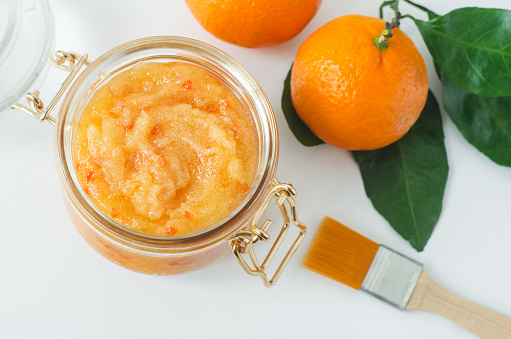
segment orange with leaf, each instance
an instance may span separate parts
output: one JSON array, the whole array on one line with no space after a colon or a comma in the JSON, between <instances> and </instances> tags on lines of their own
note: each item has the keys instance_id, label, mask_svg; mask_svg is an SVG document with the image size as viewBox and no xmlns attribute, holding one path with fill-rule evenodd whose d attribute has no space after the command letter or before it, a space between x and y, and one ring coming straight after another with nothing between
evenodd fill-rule
<instances>
[{"instance_id":1,"label":"orange with leaf","mask_svg":"<svg viewBox=\"0 0 511 339\"><path fill-rule=\"evenodd\" d=\"M425 104L428 93L428 81L426 67L422 57L411 40L397 27L387 27L384 20L356 15L351 15L338 18L326 24L311 35L301 46L296 56L291 75L291 94L293 105L300 117L315 135L330 145L349 150L370 150L387 146L402 137L417 120Z\"/></svg>"}]
</instances>

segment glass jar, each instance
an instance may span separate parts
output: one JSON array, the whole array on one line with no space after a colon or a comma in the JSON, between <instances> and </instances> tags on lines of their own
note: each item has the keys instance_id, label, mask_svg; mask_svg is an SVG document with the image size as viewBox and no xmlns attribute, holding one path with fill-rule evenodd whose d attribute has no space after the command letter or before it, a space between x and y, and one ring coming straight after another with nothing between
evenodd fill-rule
<instances>
[{"instance_id":1,"label":"glass jar","mask_svg":"<svg viewBox=\"0 0 511 339\"><path fill-rule=\"evenodd\" d=\"M270 104L261 88L248 72L230 56L207 44L190 39L178 37L149 37L129 42L113 49L92 62L84 54L57 52L53 61L53 65L71 72L58 93L46 110L36 92L28 94L31 109L18 104L14 107L42 120L46 120L56 125L55 151L58 171L66 198L65 202L72 220L79 232L94 249L109 260L134 271L159 275L174 274L195 270L210 264L231 251L248 274L261 277L267 287L274 284L305 235L306 229L297 219L294 198L296 193L292 186L278 182L275 177L278 157L278 134L275 118ZM116 222L95 206L79 184L73 163L72 140L81 115L95 91L115 76L139 63L148 61L155 62L185 62L202 68L232 90L244 105L256 131L258 147L258 165L254 182L244 201L226 218L197 233L175 236L157 236L134 231ZM259 220L267 206L274 198L285 221L266 259L259 265L252 246L260 240L269 241L267 231L272 222L267 220L259 226ZM291 223L298 227L299 234L271 279L267 277L265 270L281 243ZM67 90L57 118L50 115L51 111ZM245 254L251 258L250 266L244 258ZM250 222L250 227L242 227Z\"/></svg>"}]
</instances>

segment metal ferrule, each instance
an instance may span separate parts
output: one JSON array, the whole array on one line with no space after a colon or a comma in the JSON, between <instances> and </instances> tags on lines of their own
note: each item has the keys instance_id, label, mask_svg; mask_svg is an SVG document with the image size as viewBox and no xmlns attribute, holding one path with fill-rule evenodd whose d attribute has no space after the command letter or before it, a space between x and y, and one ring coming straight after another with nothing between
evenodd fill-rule
<instances>
[{"instance_id":1,"label":"metal ferrule","mask_svg":"<svg viewBox=\"0 0 511 339\"><path fill-rule=\"evenodd\" d=\"M381 244L360 289L361 290L382 300L402 310L404 310L414 290L416 284L422 272L423 268L422 264L382 245Z\"/></svg>"}]
</instances>

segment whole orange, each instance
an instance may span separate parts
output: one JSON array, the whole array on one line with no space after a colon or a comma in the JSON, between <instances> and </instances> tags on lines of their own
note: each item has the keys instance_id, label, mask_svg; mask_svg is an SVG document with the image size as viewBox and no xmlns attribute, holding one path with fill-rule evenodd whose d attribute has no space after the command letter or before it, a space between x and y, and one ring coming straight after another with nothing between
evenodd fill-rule
<instances>
[{"instance_id":1,"label":"whole orange","mask_svg":"<svg viewBox=\"0 0 511 339\"><path fill-rule=\"evenodd\" d=\"M246 47L260 47L278 44L289 40L298 34L309 22L315 14L322 0L198 0L186 0L186 3L197 20L205 29L218 38L230 43Z\"/></svg>"},{"instance_id":2,"label":"whole orange","mask_svg":"<svg viewBox=\"0 0 511 339\"><path fill-rule=\"evenodd\" d=\"M428 81L426 67L423 59L413 43L399 28L392 28L393 37L388 40L388 47L383 51L375 45L374 36L379 37L385 28L385 20L355 15L349 15L332 20L313 33L300 47L293 65L291 77L291 89L292 101L297 113L314 134L330 145L349 150L370 150L387 146L402 137L417 120L425 104L428 92Z\"/></svg>"}]
</instances>

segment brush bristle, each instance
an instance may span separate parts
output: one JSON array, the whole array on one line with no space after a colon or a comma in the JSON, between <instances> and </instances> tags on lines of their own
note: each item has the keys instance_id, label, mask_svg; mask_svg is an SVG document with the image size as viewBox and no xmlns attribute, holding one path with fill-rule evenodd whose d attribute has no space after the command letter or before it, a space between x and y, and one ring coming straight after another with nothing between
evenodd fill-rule
<instances>
[{"instance_id":1,"label":"brush bristle","mask_svg":"<svg viewBox=\"0 0 511 339\"><path fill-rule=\"evenodd\" d=\"M322 221L309 250L304 259L303 263L304 267L356 289L360 288L378 250L379 244L376 243L329 217L325 217Z\"/></svg>"}]
</instances>

